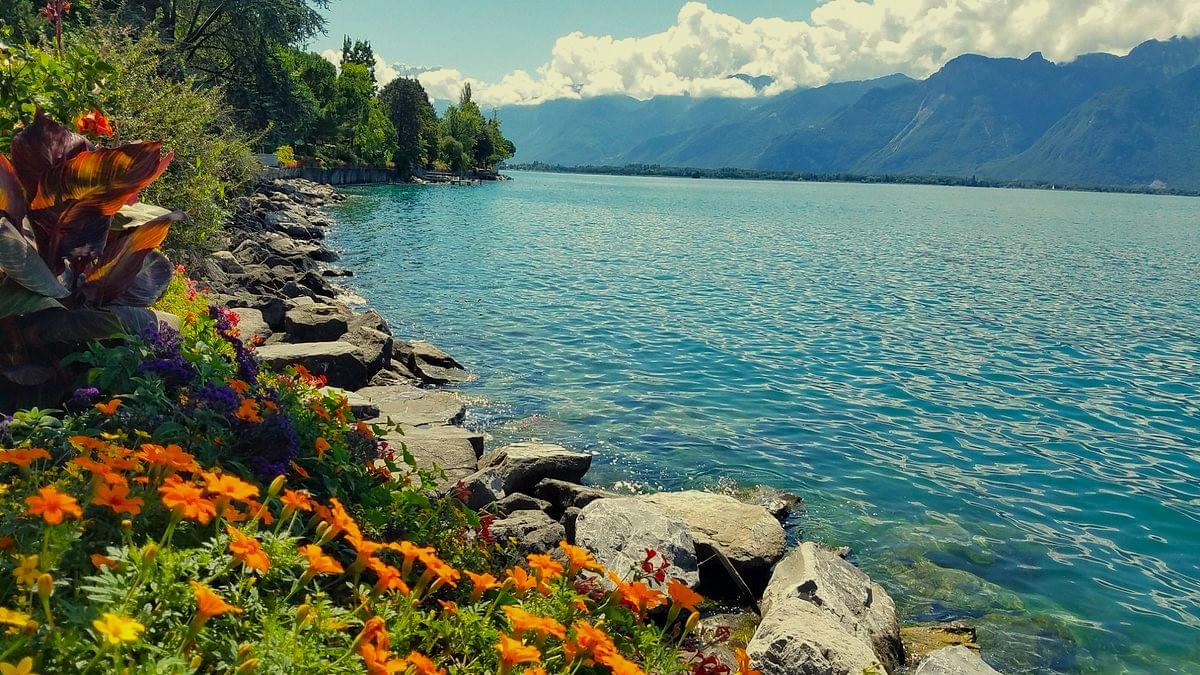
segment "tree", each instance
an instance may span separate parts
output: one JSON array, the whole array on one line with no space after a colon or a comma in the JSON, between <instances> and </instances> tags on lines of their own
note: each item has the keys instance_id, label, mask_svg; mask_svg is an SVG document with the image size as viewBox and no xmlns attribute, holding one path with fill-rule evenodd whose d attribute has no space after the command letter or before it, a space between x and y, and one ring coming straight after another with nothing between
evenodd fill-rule
<instances>
[{"instance_id":1,"label":"tree","mask_svg":"<svg viewBox=\"0 0 1200 675\"><path fill-rule=\"evenodd\" d=\"M467 156L462 145L458 140L451 136L446 136L441 139L439 147L440 155L442 159L452 171L462 174L465 170L467 165Z\"/></svg>"},{"instance_id":2,"label":"tree","mask_svg":"<svg viewBox=\"0 0 1200 675\"><path fill-rule=\"evenodd\" d=\"M367 67L374 82L376 74L375 69L375 58L374 53L369 41L354 41L352 44L350 36L344 36L342 52L342 64L351 63L362 65Z\"/></svg>"},{"instance_id":3,"label":"tree","mask_svg":"<svg viewBox=\"0 0 1200 675\"><path fill-rule=\"evenodd\" d=\"M277 122L269 140L276 144L295 144L312 152L315 147L336 141L337 123L331 109L337 94L337 70L329 61L317 54L290 49L283 49L280 56L284 69L288 72L293 93L293 105L295 109L292 125L287 125Z\"/></svg>"},{"instance_id":4,"label":"tree","mask_svg":"<svg viewBox=\"0 0 1200 675\"><path fill-rule=\"evenodd\" d=\"M366 116L353 131L353 150L364 163L379 166L384 166L391 162L396 145L396 131L388 117L384 105L379 99L375 98L369 102Z\"/></svg>"},{"instance_id":5,"label":"tree","mask_svg":"<svg viewBox=\"0 0 1200 675\"><path fill-rule=\"evenodd\" d=\"M412 166L427 163L435 157L437 152L437 123L436 114L422 85L416 79L398 78L383 87L379 97L396 131L397 145L394 160L398 168L407 175ZM432 132L432 145L430 145L430 132Z\"/></svg>"}]
</instances>

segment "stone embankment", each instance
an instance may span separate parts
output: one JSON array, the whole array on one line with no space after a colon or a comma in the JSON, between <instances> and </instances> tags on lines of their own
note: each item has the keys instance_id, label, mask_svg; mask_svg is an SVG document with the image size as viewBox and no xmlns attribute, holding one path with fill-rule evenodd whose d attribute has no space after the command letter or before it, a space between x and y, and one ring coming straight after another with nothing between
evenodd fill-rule
<instances>
[{"instance_id":1,"label":"stone embankment","mask_svg":"<svg viewBox=\"0 0 1200 675\"><path fill-rule=\"evenodd\" d=\"M243 336L258 338L260 359L278 367L298 362L346 392L358 419L396 423L400 430L388 440L404 443L421 467L441 470L446 477L433 489L456 494L473 507L493 516L489 532L525 553L551 551L563 538L588 548L608 569L661 571L720 601L727 612L702 619L698 635L731 637L697 648L736 670L731 644L744 644L754 666L766 675L852 675L913 672L923 675L986 675L995 673L974 651L962 646L935 648L926 642L906 656L895 604L886 591L846 559L847 553L807 541L789 550L783 522L799 499L764 487L734 496L692 490L641 495L620 494L584 483L592 455L533 440L490 449L485 434L462 427L467 399L452 390L435 388L467 381L470 373L453 358L429 343L397 341L383 317L373 310L356 311L335 281L352 273L333 266L339 254L322 243L332 222L321 207L344 198L327 186L295 179L270 181L238 204L228 248L206 259L198 273L224 304L238 309Z\"/></svg>"}]
</instances>

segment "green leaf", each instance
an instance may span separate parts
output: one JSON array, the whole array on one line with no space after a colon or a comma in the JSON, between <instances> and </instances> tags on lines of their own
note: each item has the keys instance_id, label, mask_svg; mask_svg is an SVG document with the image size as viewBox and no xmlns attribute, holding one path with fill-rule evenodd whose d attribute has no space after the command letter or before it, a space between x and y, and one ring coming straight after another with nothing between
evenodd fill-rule
<instances>
[{"instance_id":1,"label":"green leaf","mask_svg":"<svg viewBox=\"0 0 1200 675\"><path fill-rule=\"evenodd\" d=\"M40 257L36 248L23 234L20 229L6 218L0 217L0 269L12 280L36 294L50 298L62 298L70 294Z\"/></svg>"},{"instance_id":2,"label":"green leaf","mask_svg":"<svg viewBox=\"0 0 1200 675\"><path fill-rule=\"evenodd\" d=\"M127 205L121 208L112 220L111 229L123 229L135 227L170 214L170 210L157 206L141 202L131 205Z\"/></svg>"},{"instance_id":3,"label":"green leaf","mask_svg":"<svg viewBox=\"0 0 1200 675\"><path fill-rule=\"evenodd\" d=\"M62 305L55 299L30 290L10 279L6 278L0 281L0 319L11 316L30 314L55 309L63 309Z\"/></svg>"}]
</instances>

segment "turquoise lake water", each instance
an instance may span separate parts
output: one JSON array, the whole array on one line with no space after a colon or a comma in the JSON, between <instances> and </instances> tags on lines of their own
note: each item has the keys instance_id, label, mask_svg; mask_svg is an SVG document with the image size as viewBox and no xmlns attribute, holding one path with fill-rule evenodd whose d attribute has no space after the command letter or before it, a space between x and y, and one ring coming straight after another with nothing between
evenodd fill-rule
<instances>
[{"instance_id":1,"label":"turquoise lake water","mask_svg":"<svg viewBox=\"0 0 1200 675\"><path fill-rule=\"evenodd\" d=\"M477 401L468 423L487 429L498 442L536 437L596 453L596 479L657 488L765 483L804 495L808 509L789 523L791 535L854 548L854 560L891 591L909 622L961 618L977 623L986 659L1005 672L1200 673L1200 200L1169 197L888 185L813 184L557 175L520 172L512 182L471 187L394 186L353 189L354 199L333 210L352 288L386 315L398 335L430 339L466 363L479 379L461 389Z\"/></svg>"}]
</instances>

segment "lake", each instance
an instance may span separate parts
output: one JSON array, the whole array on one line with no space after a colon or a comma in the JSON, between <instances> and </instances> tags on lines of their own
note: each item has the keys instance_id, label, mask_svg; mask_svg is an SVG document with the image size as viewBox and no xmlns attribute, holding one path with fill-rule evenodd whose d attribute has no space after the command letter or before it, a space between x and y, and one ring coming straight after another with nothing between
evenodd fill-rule
<instances>
[{"instance_id":1,"label":"lake","mask_svg":"<svg viewBox=\"0 0 1200 675\"><path fill-rule=\"evenodd\" d=\"M514 181L473 187L390 186L349 189L355 198L332 210L352 288L388 317L397 336L430 339L465 363L479 378L461 389L477 402L467 423L487 429L498 443L536 437L597 454L593 478L655 489L764 483L801 494L808 508L789 523L791 537L853 547L855 561L891 592L908 622L963 618L977 624L986 659L1005 672L1200 673L1200 200L1173 197L895 185L784 183L519 173Z\"/></svg>"}]
</instances>

